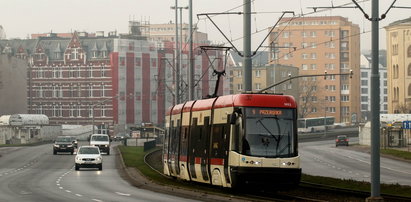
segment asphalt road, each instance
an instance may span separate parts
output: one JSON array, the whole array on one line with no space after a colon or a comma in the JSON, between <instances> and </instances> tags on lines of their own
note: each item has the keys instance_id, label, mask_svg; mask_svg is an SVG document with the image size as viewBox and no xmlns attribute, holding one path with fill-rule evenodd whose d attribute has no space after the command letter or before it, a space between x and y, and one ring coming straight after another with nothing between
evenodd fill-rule
<instances>
[{"instance_id":1,"label":"asphalt road","mask_svg":"<svg viewBox=\"0 0 411 202\"><path fill-rule=\"evenodd\" d=\"M188 201L187 199L169 195L154 192L132 186L121 178L116 167L115 162L116 150L112 149L112 156L103 155L103 170L99 171L96 169L83 169L79 171L74 170L74 155L67 154L52 155L52 144L29 147L9 148L6 147L0 148L0 202L24 202L28 201L39 202L74 201L93 201L97 202L106 201L119 201L123 202L132 201Z\"/></svg>"},{"instance_id":2,"label":"asphalt road","mask_svg":"<svg viewBox=\"0 0 411 202\"><path fill-rule=\"evenodd\" d=\"M370 154L352 149L352 146L347 147L343 146L335 147L335 140L326 140L320 141L303 142L299 144L299 152L301 159L302 172L311 175L322 176L345 179L351 179L359 181L365 181L370 182L371 165ZM411 185L411 163L381 157L380 162L381 167L380 170L381 175L380 179L381 183L392 184ZM350 138L350 144L358 143L358 138Z\"/></svg>"}]
</instances>

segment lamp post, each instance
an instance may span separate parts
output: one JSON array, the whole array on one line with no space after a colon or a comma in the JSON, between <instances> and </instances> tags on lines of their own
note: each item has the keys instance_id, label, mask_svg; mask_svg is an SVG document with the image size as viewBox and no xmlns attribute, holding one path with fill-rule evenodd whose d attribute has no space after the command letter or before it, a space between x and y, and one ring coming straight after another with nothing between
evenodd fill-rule
<instances>
[{"instance_id":1,"label":"lamp post","mask_svg":"<svg viewBox=\"0 0 411 202\"><path fill-rule=\"evenodd\" d=\"M175 66L176 70L175 73L176 83L176 87L175 92L176 90L176 96L175 100L176 104L180 103L180 73L181 67L180 69L181 63L181 58L182 48L180 45L182 45L182 36L180 36L181 40L180 44L179 45L178 21L178 9L180 9L181 30L182 30L182 18L181 19L182 13L182 9L188 9L188 5L187 7L178 7L178 0L175 0L175 6L170 7L171 9L175 9L175 18L176 24L175 29L176 33L175 40L175 48L176 46L175 53ZM180 33L180 35L182 35L182 31Z\"/></svg>"},{"instance_id":2,"label":"lamp post","mask_svg":"<svg viewBox=\"0 0 411 202\"><path fill-rule=\"evenodd\" d=\"M326 102L326 100L324 100L324 137L326 137L327 131L327 120L326 115L327 109L326 105L327 107Z\"/></svg>"},{"instance_id":3,"label":"lamp post","mask_svg":"<svg viewBox=\"0 0 411 202\"><path fill-rule=\"evenodd\" d=\"M96 106L101 105L108 101L116 98L120 96L121 95L116 95L116 96L105 99L93 105L92 106L92 134L94 134L95 130L95 124L94 126L95 121L94 110Z\"/></svg>"}]
</instances>

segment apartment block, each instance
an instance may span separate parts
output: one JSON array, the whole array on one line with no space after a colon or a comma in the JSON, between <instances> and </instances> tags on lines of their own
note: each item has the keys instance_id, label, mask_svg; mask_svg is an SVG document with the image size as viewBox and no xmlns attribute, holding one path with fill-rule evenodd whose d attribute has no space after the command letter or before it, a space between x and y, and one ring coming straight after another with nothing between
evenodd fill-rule
<instances>
[{"instance_id":1,"label":"apartment block","mask_svg":"<svg viewBox=\"0 0 411 202\"><path fill-rule=\"evenodd\" d=\"M307 75L301 83L305 83L309 82L311 93L304 89L300 89L299 104L300 110L305 111L303 117L320 117L325 115L330 116L334 116L336 122L340 122L356 124L361 120L360 101L360 34L359 26L351 22L346 18L335 16L320 17L281 18L279 24L270 34L269 40L270 52L269 58L270 64L280 64L290 66L294 66L299 68L299 75ZM354 75L334 75L310 77L308 75L331 74L348 74L352 71Z\"/></svg>"}]
</instances>

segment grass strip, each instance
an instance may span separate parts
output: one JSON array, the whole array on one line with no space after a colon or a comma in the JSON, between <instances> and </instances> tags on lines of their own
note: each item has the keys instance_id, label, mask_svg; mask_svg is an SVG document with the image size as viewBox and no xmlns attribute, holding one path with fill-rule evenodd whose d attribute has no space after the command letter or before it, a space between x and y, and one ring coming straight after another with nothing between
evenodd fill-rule
<instances>
[{"instance_id":1,"label":"grass strip","mask_svg":"<svg viewBox=\"0 0 411 202\"><path fill-rule=\"evenodd\" d=\"M144 163L144 156L148 153L160 148L158 148L145 152L143 151L143 147L136 147L118 146L121 152L126 166L130 167L134 167L138 169L144 175L155 182L167 185L180 186L191 189L206 189L211 192L218 192L218 188L210 186L206 188L195 183L188 182L180 180L173 180L160 175ZM341 188L357 190L370 192L370 183L366 182L357 181L351 180L347 180L318 176L314 176L303 174L302 177L302 181L319 184ZM381 184L381 193L402 196L407 197L411 197L411 187L397 184Z\"/></svg>"},{"instance_id":2,"label":"grass strip","mask_svg":"<svg viewBox=\"0 0 411 202\"><path fill-rule=\"evenodd\" d=\"M393 156L401 158L408 160L411 160L411 152L398 150L392 149L382 149L380 150L382 154L392 155Z\"/></svg>"},{"instance_id":3,"label":"grass strip","mask_svg":"<svg viewBox=\"0 0 411 202\"><path fill-rule=\"evenodd\" d=\"M350 180L348 179L339 179L327 177L319 176L314 176L302 174L302 181L319 184L330 186L338 188L350 189L354 190L370 192L370 190L371 186L369 182ZM407 186L396 184L382 184L380 185L381 193L386 194L402 196L407 197L411 197L411 186Z\"/></svg>"}]
</instances>

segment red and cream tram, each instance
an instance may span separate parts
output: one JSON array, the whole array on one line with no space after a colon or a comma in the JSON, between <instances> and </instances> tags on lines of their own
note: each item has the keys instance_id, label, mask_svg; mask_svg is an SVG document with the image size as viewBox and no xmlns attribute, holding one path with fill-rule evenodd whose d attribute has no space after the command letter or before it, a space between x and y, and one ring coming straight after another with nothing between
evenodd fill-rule
<instances>
[{"instance_id":1,"label":"red and cream tram","mask_svg":"<svg viewBox=\"0 0 411 202\"><path fill-rule=\"evenodd\" d=\"M185 180L206 183L224 187L238 187L242 185L263 184L267 183L273 186L294 186L300 182L301 174L300 161L297 146L297 109L295 100L292 96L269 94L236 94L186 102L172 107L166 112L166 132L164 142L163 154L164 174Z\"/></svg>"}]
</instances>

